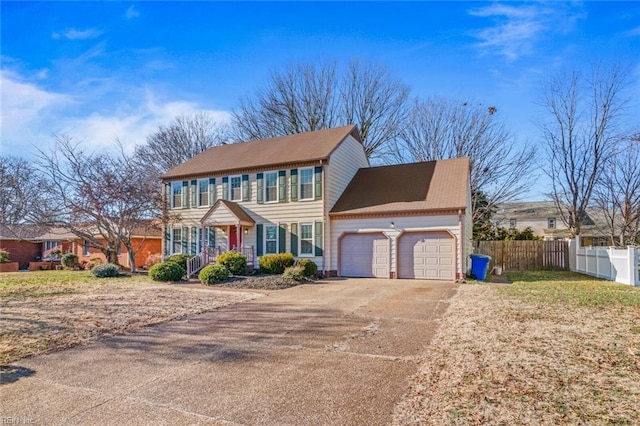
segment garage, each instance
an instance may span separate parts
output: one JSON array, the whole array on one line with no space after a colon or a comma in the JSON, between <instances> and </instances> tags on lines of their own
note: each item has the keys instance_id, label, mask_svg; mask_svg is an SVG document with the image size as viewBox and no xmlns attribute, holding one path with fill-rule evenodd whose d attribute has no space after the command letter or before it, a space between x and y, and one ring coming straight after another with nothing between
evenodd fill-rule
<instances>
[{"instance_id":1,"label":"garage","mask_svg":"<svg viewBox=\"0 0 640 426\"><path fill-rule=\"evenodd\" d=\"M411 232L401 235L398 241L398 278L448 280L453 280L455 275L455 261L454 238L447 232Z\"/></svg>"},{"instance_id":2,"label":"garage","mask_svg":"<svg viewBox=\"0 0 640 426\"><path fill-rule=\"evenodd\" d=\"M389 265L390 261L389 240L383 233L371 233L369 234L350 234L344 235L340 242L340 275L346 277L389 278L390 269Z\"/></svg>"}]
</instances>

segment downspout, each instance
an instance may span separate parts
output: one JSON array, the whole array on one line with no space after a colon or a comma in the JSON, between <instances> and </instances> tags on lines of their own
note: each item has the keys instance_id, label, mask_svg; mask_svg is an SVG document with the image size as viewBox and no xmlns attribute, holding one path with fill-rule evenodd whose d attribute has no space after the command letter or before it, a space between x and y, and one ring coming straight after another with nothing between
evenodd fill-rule
<instances>
[{"instance_id":1,"label":"downspout","mask_svg":"<svg viewBox=\"0 0 640 426\"><path fill-rule=\"evenodd\" d=\"M461 281L464 279L464 275L463 270L467 270L466 269L465 246L466 238L464 222L462 218L462 209L458 209L459 223L459 227L461 235L459 239L460 243L460 252L459 250L460 258L460 269L458 272L458 277L456 277L456 281Z\"/></svg>"},{"instance_id":2,"label":"downspout","mask_svg":"<svg viewBox=\"0 0 640 426\"><path fill-rule=\"evenodd\" d=\"M330 236L330 227L328 214L327 209L327 202L326 198L327 190L326 182L327 176L327 171L324 166L322 158L319 163L323 168L322 178L323 180L322 184L323 192L322 196L323 204L323 216L324 226L323 241L324 247L322 265L322 270L325 277L327 274L327 257L329 257L328 265L330 269L331 244L330 239L326 236Z\"/></svg>"}]
</instances>

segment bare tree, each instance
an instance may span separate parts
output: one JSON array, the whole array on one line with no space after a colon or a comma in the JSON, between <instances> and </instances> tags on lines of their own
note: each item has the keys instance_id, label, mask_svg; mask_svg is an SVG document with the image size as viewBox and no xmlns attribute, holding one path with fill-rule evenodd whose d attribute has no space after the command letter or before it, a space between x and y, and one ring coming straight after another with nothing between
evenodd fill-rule
<instances>
[{"instance_id":1,"label":"bare tree","mask_svg":"<svg viewBox=\"0 0 640 426\"><path fill-rule=\"evenodd\" d=\"M612 245L623 246L630 244L637 244L640 237L640 134L633 138L618 145L616 151L610 158L594 191L594 201L606 221Z\"/></svg>"},{"instance_id":2,"label":"bare tree","mask_svg":"<svg viewBox=\"0 0 640 426\"><path fill-rule=\"evenodd\" d=\"M239 107L234 113L234 135L240 140L254 140L323 129L335 126L338 122L338 114L336 102L336 63L326 63L321 65L307 64L296 64L282 70L272 72L265 86L253 95L242 98Z\"/></svg>"},{"instance_id":3,"label":"bare tree","mask_svg":"<svg viewBox=\"0 0 640 426\"><path fill-rule=\"evenodd\" d=\"M42 188L42 178L38 173L37 169L30 163L24 159L11 156L0 156L0 224L5 225L12 225L35 221L36 206L40 203L43 197Z\"/></svg>"},{"instance_id":4,"label":"bare tree","mask_svg":"<svg viewBox=\"0 0 640 426\"><path fill-rule=\"evenodd\" d=\"M377 64L359 61L352 61L348 66L342 82L341 90L342 110L341 114L344 124L357 124L361 134L366 154L370 158L378 156L380 157L389 155L385 151L388 142L395 140L403 127L407 112L407 106L409 95L409 87L393 78L385 68Z\"/></svg>"},{"instance_id":5,"label":"bare tree","mask_svg":"<svg viewBox=\"0 0 640 426\"><path fill-rule=\"evenodd\" d=\"M218 123L209 115L205 113L199 113L194 115L177 117L166 126L161 126L152 134L147 137L146 144L136 147L135 154L139 166L146 168L153 175L158 176L209 148L220 144L228 140L230 136L227 125Z\"/></svg>"},{"instance_id":6,"label":"bare tree","mask_svg":"<svg viewBox=\"0 0 640 426\"><path fill-rule=\"evenodd\" d=\"M409 90L407 86L394 79L383 66L361 61L352 61L343 71L333 63L319 65L309 64L297 64L272 72L265 86L252 95L243 98L233 116L234 137L240 140L252 140L318 130L344 125L355 124L359 127L367 155L371 157L383 155L386 144L396 137L405 115Z\"/></svg>"},{"instance_id":7,"label":"bare tree","mask_svg":"<svg viewBox=\"0 0 640 426\"><path fill-rule=\"evenodd\" d=\"M162 203L157 182L138 167L136 163L121 150L119 155L95 154L86 154L80 145L67 136L55 136L55 146L50 154L40 151L39 167L42 173L49 176L46 190L50 197L49 202L43 205L39 215L43 225L63 227L103 252L108 262L118 264L118 249L122 243L128 249L132 271L135 271L135 254L137 250L132 241L134 235L145 237L154 225L154 219L161 215Z\"/></svg>"},{"instance_id":8,"label":"bare tree","mask_svg":"<svg viewBox=\"0 0 640 426\"><path fill-rule=\"evenodd\" d=\"M627 105L627 100L623 98L624 90L627 83L627 72L618 65L605 70L599 66L594 66L589 75L585 76L577 71L567 74L557 75L548 81L543 91L542 103L548 114L548 119L540 124L547 151L548 163L546 170L552 181L553 187L551 195L561 213L561 217L573 235L579 235L586 217L586 210L591 200L594 189L602 174L606 161L612 154L615 143L621 140L624 133L621 127L623 114Z\"/></svg>"},{"instance_id":9,"label":"bare tree","mask_svg":"<svg viewBox=\"0 0 640 426\"><path fill-rule=\"evenodd\" d=\"M493 211L497 204L513 200L531 185L530 171L535 157L533 147L517 148L511 133L499 122L497 109L493 106L486 107L476 103L436 97L422 101L415 101L400 137L395 153L396 161L401 162L428 161L460 157L470 157L471 168L470 175L474 223L480 220L486 220L487 212Z\"/></svg>"}]
</instances>

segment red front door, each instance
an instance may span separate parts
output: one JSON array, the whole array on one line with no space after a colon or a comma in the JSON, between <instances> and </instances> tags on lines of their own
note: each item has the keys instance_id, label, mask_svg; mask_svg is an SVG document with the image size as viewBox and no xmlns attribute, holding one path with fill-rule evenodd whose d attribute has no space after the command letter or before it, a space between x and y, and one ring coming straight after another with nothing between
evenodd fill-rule
<instances>
[{"instance_id":1,"label":"red front door","mask_svg":"<svg viewBox=\"0 0 640 426\"><path fill-rule=\"evenodd\" d=\"M232 250L238 246L238 237L237 226L233 225L231 225L230 227L229 225L228 239L229 245L227 249Z\"/></svg>"}]
</instances>

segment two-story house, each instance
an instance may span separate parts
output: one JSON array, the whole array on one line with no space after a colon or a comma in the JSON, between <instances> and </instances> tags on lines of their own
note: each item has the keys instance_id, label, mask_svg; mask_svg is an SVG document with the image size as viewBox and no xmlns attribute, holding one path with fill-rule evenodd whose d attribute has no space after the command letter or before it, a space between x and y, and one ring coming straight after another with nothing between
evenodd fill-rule
<instances>
[{"instance_id":1,"label":"two-story house","mask_svg":"<svg viewBox=\"0 0 640 426\"><path fill-rule=\"evenodd\" d=\"M214 249L218 252L234 249L247 253L249 262L257 266L257 258L265 254L289 252L298 258L310 258L324 274L345 276L453 279L463 276L471 246L471 220L468 158L372 168L365 154L358 129L352 125L343 127L249 142L223 145L211 148L167 172L163 177L167 206L178 219L166 226L164 237L164 255L179 253L197 254Z\"/></svg>"}]
</instances>

